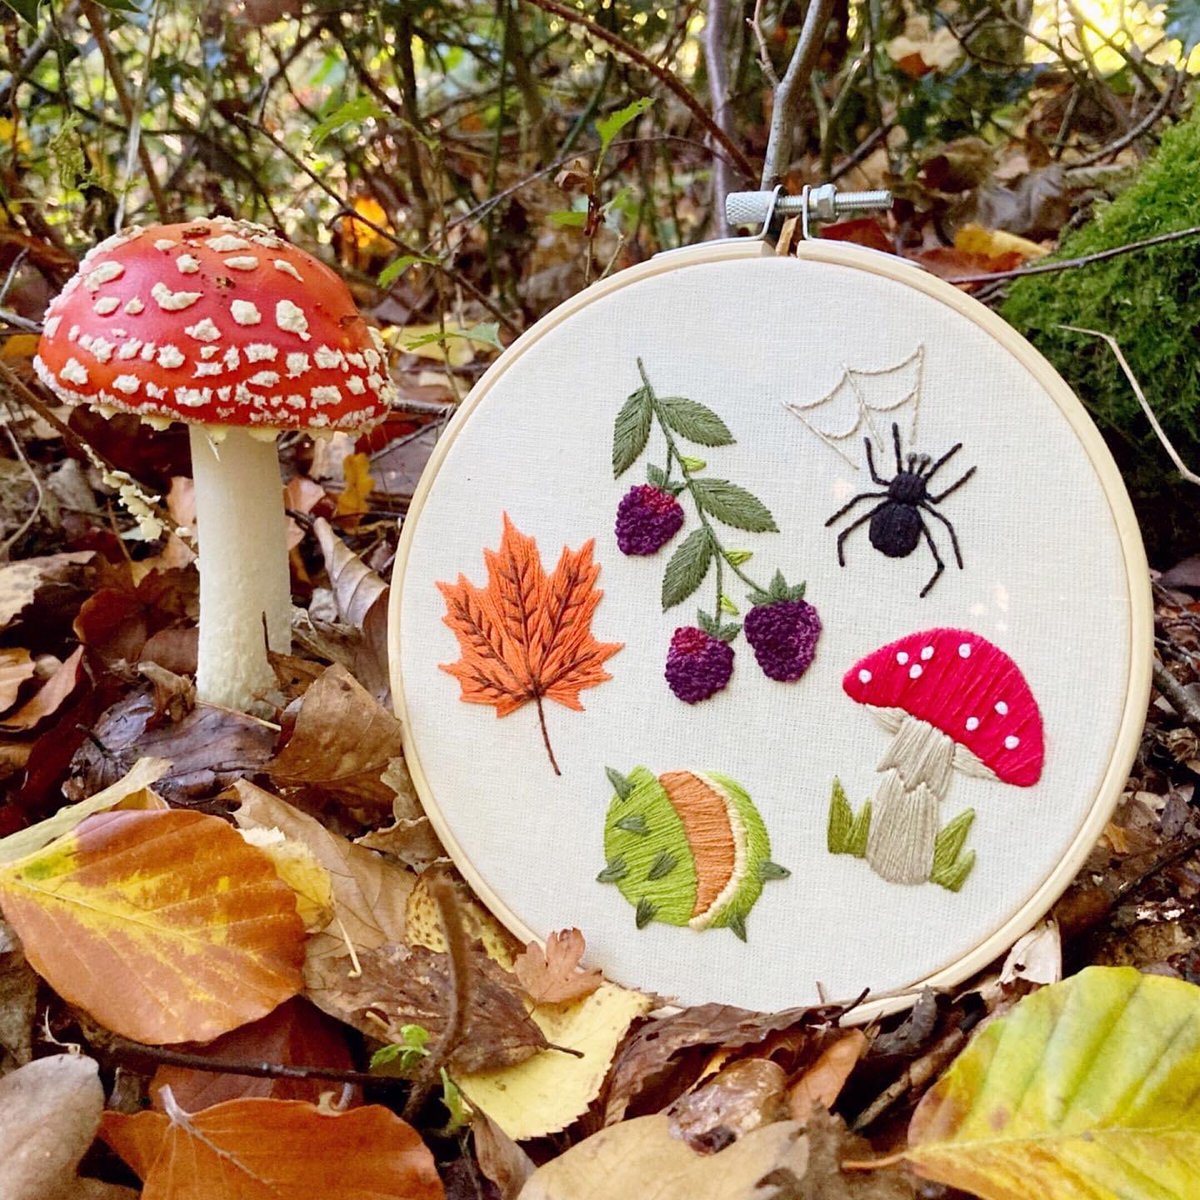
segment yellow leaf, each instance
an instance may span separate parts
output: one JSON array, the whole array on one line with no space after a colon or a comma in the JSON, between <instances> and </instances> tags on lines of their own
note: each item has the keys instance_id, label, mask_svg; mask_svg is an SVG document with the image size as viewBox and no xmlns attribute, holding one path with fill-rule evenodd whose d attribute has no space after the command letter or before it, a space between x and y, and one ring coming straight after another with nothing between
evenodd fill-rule
<instances>
[{"instance_id":1,"label":"yellow leaf","mask_svg":"<svg viewBox=\"0 0 1200 1200\"><path fill-rule=\"evenodd\" d=\"M89 798L62 809L50 818L0 839L0 864L12 862L33 852L76 827L87 817L119 806L132 807L135 796L140 807L147 808L155 806L153 800L145 800L140 794L165 775L172 765L168 760L147 757L138 759L129 772L118 781Z\"/></svg>"},{"instance_id":2,"label":"yellow leaf","mask_svg":"<svg viewBox=\"0 0 1200 1200\"><path fill-rule=\"evenodd\" d=\"M582 1058L548 1049L513 1067L454 1077L456 1082L473 1106L487 1113L508 1136L519 1141L562 1130L582 1114L599 1094L615 1050L633 1021L654 1007L651 997L606 982L588 997L569 1006L536 1008L531 1015L551 1043L582 1052Z\"/></svg>"},{"instance_id":3,"label":"yellow leaf","mask_svg":"<svg viewBox=\"0 0 1200 1200\"><path fill-rule=\"evenodd\" d=\"M336 513L340 516L361 515L369 510L369 498L376 484L370 473L370 457L363 453L354 453L346 456L342 463L345 487L337 498Z\"/></svg>"},{"instance_id":4,"label":"yellow leaf","mask_svg":"<svg viewBox=\"0 0 1200 1200\"><path fill-rule=\"evenodd\" d=\"M502 926L468 893L460 887L457 891L458 908L468 939L481 941L488 957L506 970L511 970L518 954L524 950L520 943ZM441 926L437 907L429 892L425 876L420 876L408 897L405 916L406 942L409 946L423 946L437 953L445 953L448 948Z\"/></svg>"},{"instance_id":5,"label":"yellow leaf","mask_svg":"<svg viewBox=\"0 0 1200 1200\"><path fill-rule=\"evenodd\" d=\"M1143 974L1131 968L1094 968L1024 998L1009 1014L985 1027L920 1104L910 1124L907 1160L921 1175L989 1200L1134 1200L1184 1200L1200 1193L1200 987L1176 979Z\"/></svg>"},{"instance_id":6,"label":"yellow leaf","mask_svg":"<svg viewBox=\"0 0 1200 1200\"><path fill-rule=\"evenodd\" d=\"M298 912L308 932L313 933L324 929L334 917L333 887L330 874L317 860L311 849L299 842L289 839L278 828L250 828L242 831L242 836L247 842L263 851L274 863L279 876L295 893Z\"/></svg>"},{"instance_id":7,"label":"yellow leaf","mask_svg":"<svg viewBox=\"0 0 1200 1200\"><path fill-rule=\"evenodd\" d=\"M87 818L75 830L23 859L0 868L0 910L21 939L29 963L65 999L84 1009L102 1025L123 1036L145 1042L205 1041L265 1014L300 989L305 935L291 890L280 881L270 860L217 817L185 810L105 812Z\"/></svg>"},{"instance_id":8,"label":"yellow leaf","mask_svg":"<svg viewBox=\"0 0 1200 1200\"><path fill-rule=\"evenodd\" d=\"M380 331L388 345L396 346L419 357L447 363L455 368L474 362L475 353L472 341L462 336L469 327L447 321L444 326L437 324L424 324L390 328ZM436 334L436 340L422 341ZM440 339L444 333L445 341Z\"/></svg>"},{"instance_id":9,"label":"yellow leaf","mask_svg":"<svg viewBox=\"0 0 1200 1200\"><path fill-rule=\"evenodd\" d=\"M1015 253L1026 259L1039 258L1049 253L1046 248L1028 239L1002 230L989 230L975 224L965 224L955 234L954 244L956 249L989 257L999 257L1006 254Z\"/></svg>"}]
</instances>

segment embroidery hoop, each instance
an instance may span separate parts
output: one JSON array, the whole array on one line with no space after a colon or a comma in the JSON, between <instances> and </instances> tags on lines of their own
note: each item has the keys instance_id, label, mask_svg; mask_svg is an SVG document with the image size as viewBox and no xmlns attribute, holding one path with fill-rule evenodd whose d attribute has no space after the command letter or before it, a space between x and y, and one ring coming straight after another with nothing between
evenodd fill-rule
<instances>
[{"instance_id":1,"label":"embroidery hoop","mask_svg":"<svg viewBox=\"0 0 1200 1200\"><path fill-rule=\"evenodd\" d=\"M929 297L970 322L1025 369L1055 405L1083 451L1106 501L1119 544L1127 604L1128 642L1120 648L1127 662L1127 686L1107 764L1087 812L1057 864L999 924L952 961L871 998L853 1011L853 1021L866 1021L911 1004L922 987L950 987L966 979L1002 953L1041 918L1071 881L1100 835L1118 801L1139 744L1150 690L1153 618L1148 569L1136 521L1119 475L1100 435L1076 397L1043 357L995 314L950 285L901 260L844 243L805 240L796 249L795 258L887 279ZM590 287L546 316L509 347L476 384L442 437L415 492L401 536L394 569L389 614L389 643L394 706L404 726L404 750L413 780L430 819L450 856L484 904L522 941L543 941L551 929L530 929L483 874L464 849L453 822L446 819L423 766L421 749L412 733L412 702L401 667L402 611L407 587L433 590L434 580L406 577L414 540L448 455L499 382L516 365L577 314L642 282L697 266L775 258L774 249L759 239L734 239L665 253ZM471 560L458 568L477 582L482 578L481 545ZM563 540L543 539L542 556L549 570ZM797 296L795 317L803 322L806 307L821 299ZM616 977L617 982L654 989L654 980ZM590 943L591 958L603 965L603 947ZM414 696L430 683L426 679L413 684ZM564 910L560 924L572 924L571 912ZM498 535L501 499L497 499L495 527ZM817 1002L820 997L810 995L795 1002ZM495 548L496 536L484 544Z\"/></svg>"}]
</instances>

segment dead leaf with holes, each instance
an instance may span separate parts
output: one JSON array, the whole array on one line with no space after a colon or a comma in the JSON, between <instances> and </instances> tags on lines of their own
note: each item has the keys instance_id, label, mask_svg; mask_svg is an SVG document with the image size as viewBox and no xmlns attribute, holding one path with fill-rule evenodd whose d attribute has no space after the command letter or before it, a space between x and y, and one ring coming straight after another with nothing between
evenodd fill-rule
<instances>
[{"instance_id":1,"label":"dead leaf with holes","mask_svg":"<svg viewBox=\"0 0 1200 1200\"><path fill-rule=\"evenodd\" d=\"M432 1155L414 1129L383 1106L373 1105L338 1114L327 1114L308 1102L267 1099L243 1099L224 1102L196 1113L188 1113L164 1094L167 1112L145 1111L133 1115L105 1112L100 1134L145 1182L141 1200L243 1200L269 1196L273 1200L363 1200L443 1200L444 1192Z\"/></svg>"},{"instance_id":2,"label":"dead leaf with holes","mask_svg":"<svg viewBox=\"0 0 1200 1200\"><path fill-rule=\"evenodd\" d=\"M579 928L549 933L544 948L532 941L514 964L513 971L535 1005L568 1003L581 999L595 991L604 980L600 970L580 970L580 963L585 951L585 940Z\"/></svg>"}]
</instances>

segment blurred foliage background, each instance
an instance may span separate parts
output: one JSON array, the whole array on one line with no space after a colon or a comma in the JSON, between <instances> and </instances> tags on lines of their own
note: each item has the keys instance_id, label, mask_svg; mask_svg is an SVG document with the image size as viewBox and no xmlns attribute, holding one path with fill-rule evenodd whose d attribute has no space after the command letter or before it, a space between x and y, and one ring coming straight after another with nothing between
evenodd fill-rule
<instances>
[{"instance_id":1,"label":"blurred foliage background","mask_svg":"<svg viewBox=\"0 0 1200 1200\"><path fill-rule=\"evenodd\" d=\"M24 380L41 312L86 248L121 225L227 212L264 222L338 265L391 344L404 410L371 444L375 511L401 512L427 442L500 346L591 280L671 248L724 234L722 195L780 177L789 189L831 180L843 188L891 187L897 204L887 217L848 221L823 232L908 256L949 279L1001 276L965 285L987 304L1005 300L1013 272L1040 260L1133 183L1169 128L1186 119L1195 92L1188 60L1200 38L1200 0L1130 5L1118 0L813 0L813 9L788 1L693 0L669 7L645 0L446 0L440 3L261 0L7 0L0 69L0 312L3 358ZM1052 296L1057 321L1073 312L1072 289L1096 277L1088 265L1044 276L1036 299L1005 311L1044 346L1093 408L1135 482L1151 550L1161 561L1199 548L1190 502L1104 345L1065 337L1041 319ZM1123 340L1150 398L1182 385L1163 415L1183 457L1199 462L1195 240L1179 239L1153 259L1126 254L1104 275L1104 294L1129 286L1137 296L1089 317ZM1178 153L1170 170L1172 202L1157 208L1150 188L1117 243L1200 222L1200 162ZM141 449L139 458L93 424L81 430L123 464L164 487L174 467ZM10 405L8 436L29 452L40 431ZM1165 306L1148 295L1165 261L1182 293ZM1150 339L1122 326L1125 312L1143 328L1149 311L1166 314ZM785 130L768 152L774 111ZM1163 338L1177 339L1173 357L1161 354Z\"/></svg>"}]
</instances>

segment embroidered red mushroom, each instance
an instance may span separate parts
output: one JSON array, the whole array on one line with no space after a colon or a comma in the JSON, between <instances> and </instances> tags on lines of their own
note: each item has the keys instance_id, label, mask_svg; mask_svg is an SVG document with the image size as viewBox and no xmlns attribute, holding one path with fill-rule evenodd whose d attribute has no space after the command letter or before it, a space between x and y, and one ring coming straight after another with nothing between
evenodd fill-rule
<instances>
[{"instance_id":1,"label":"embroidered red mushroom","mask_svg":"<svg viewBox=\"0 0 1200 1200\"><path fill-rule=\"evenodd\" d=\"M47 311L35 366L43 382L63 400L138 415L159 427L177 419L190 425L201 573L198 696L209 702L243 708L275 683L265 651L290 649L291 603L282 490L275 440L280 430L361 430L382 418L393 396L382 343L358 313L344 282L326 266L259 225L221 218L124 231L93 249Z\"/></svg>"},{"instance_id":2,"label":"embroidered red mushroom","mask_svg":"<svg viewBox=\"0 0 1200 1200\"><path fill-rule=\"evenodd\" d=\"M941 628L912 634L878 649L854 665L843 678L843 689L852 699L867 706L894 736L877 769L885 776L873 802L865 857L877 874L895 883L920 883L930 878L939 826L938 808L950 785L952 769L1029 788L1040 779L1044 756L1043 726L1038 706L1022 673L1010 657L982 636L963 630Z\"/></svg>"}]
</instances>

